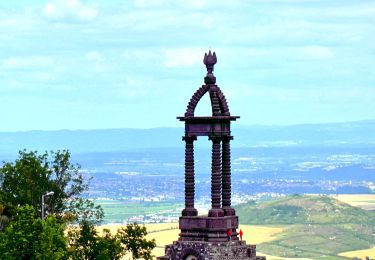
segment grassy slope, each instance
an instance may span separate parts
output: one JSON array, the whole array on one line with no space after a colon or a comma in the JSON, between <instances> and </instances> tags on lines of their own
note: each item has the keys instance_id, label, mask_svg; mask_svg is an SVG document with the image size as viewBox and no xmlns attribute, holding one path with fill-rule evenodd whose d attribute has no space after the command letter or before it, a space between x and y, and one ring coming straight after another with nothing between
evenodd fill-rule
<instances>
[{"instance_id":1,"label":"grassy slope","mask_svg":"<svg viewBox=\"0 0 375 260\"><path fill-rule=\"evenodd\" d=\"M288 225L287 229L275 240L258 246L259 250L270 254L288 257L300 257L319 258L327 255L331 259L340 259L337 255L341 252L368 248L372 247L375 243L375 214L349 205L329 197L321 196L292 196L278 200L265 202L260 204L242 204L237 207L237 212L240 217L241 224L249 224Z\"/></svg>"}]
</instances>

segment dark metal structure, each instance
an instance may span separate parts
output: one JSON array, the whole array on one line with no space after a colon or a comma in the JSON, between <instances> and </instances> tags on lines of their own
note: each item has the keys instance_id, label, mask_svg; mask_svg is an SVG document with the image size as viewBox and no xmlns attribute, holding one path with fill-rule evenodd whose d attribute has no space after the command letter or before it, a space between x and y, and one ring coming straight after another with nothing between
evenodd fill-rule
<instances>
[{"instance_id":1,"label":"dark metal structure","mask_svg":"<svg viewBox=\"0 0 375 260\"><path fill-rule=\"evenodd\" d=\"M234 210L231 206L231 178L230 141L234 138L231 136L230 123L240 117L230 115L229 108L225 96L216 84L216 79L213 72L217 59L215 52L204 55L203 61L207 69L207 74L204 80L205 84L196 91L189 102L184 117L176 117L185 123L185 134L182 139L185 143L185 206L179 221L180 233L179 240L170 245L166 246L166 256L157 258L161 260L204 259L266 259L263 257L256 257L256 245L246 245L245 241L240 241L237 236L238 220ZM199 216L194 206L195 186L194 151L194 143L198 136L207 136L212 143L211 190L211 208L206 216ZM200 117L194 116L195 109L199 101L208 92L211 102L212 116Z\"/></svg>"}]
</instances>

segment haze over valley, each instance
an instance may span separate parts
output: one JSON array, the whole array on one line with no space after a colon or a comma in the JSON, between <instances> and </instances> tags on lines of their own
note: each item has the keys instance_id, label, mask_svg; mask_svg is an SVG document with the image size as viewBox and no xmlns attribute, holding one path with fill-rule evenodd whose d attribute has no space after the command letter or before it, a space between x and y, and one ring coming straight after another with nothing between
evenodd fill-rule
<instances>
[{"instance_id":1,"label":"haze over valley","mask_svg":"<svg viewBox=\"0 0 375 260\"><path fill-rule=\"evenodd\" d=\"M141 222L160 222L176 220L180 213L180 208L183 202L184 178L184 145L181 139L183 128L156 128L154 129L130 129L67 131L37 131L6 133L0 133L1 159L7 161L14 160L17 155L17 151L25 148L31 150L45 150L68 149L72 152L73 160L82 166L82 170L88 178L93 177L90 183L90 192L85 195L99 201L107 211L106 222L120 222L129 221L135 218ZM361 121L346 123L298 125L292 126L239 126L232 129L235 138L232 148L232 194L234 205L252 200L262 200L297 193L324 194L343 194L374 193L375 186L375 121ZM196 197L199 209L206 210L210 200L210 185L211 157L210 144L204 137L195 142L196 172ZM125 205L136 208L143 208L143 214L123 209ZM160 206L165 210L159 214Z\"/></svg>"}]
</instances>

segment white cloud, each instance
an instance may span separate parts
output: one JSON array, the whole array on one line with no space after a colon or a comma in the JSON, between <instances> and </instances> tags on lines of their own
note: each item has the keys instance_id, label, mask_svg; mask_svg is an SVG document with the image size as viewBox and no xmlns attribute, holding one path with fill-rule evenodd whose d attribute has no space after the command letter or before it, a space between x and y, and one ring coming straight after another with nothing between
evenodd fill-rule
<instances>
[{"instance_id":1,"label":"white cloud","mask_svg":"<svg viewBox=\"0 0 375 260\"><path fill-rule=\"evenodd\" d=\"M88 52L85 54L85 58L90 61L94 61L101 62L105 60L105 59L102 54L99 54L101 53L94 51L90 51L92 52Z\"/></svg>"},{"instance_id":2,"label":"white cloud","mask_svg":"<svg viewBox=\"0 0 375 260\"><path fill-rule=\"evenodd\" d=\"M137 8L155 8L164 7L169 4L173 3L173 1L159 0L134 0L134 6Z\"/></svg>"},{"instance_id":3,"label":"white cloud","mask_svg":"<svg viewBox=\"0 0 375 260\"><path fill-rule=\"evenodd\" d=\"M53 60L49 57L41 56L30 56L28 57L10 57L2 60L1 64L1 68L6 69L29 69L45 67L50 67L54 64Z\"/></svg>"},{"instance_id":4,"label":"white cloud","mask_svg":"<svg viewBox=\"0 0 375 260\"><path fill-rule=\"evenodd\" d=\"M329 48L322 46L307 46L300 48L302 56L305 56L306 58L313 59L328 59L333 58L334 54L333 53Z\"/></svg>"},{"instance_id":5,"label":"white cloud","mask_svg":"<svg viewBox=\"0 0 375 260\"><path fill-rule=\"evenodd\" d=\"M203 59L202 56L203 51L195 48L179 48L175 49L170 49L165 51L165 60L164 65L169 68L180 67L187 67L195 65L201 63Z\"/></svg>"},{"instance_id":6,"label":"white cloud","mask_svg":"<svg viewBox=\"0 0 375 260\"><path fill-rule=\"evenodd\" d=\"M98 14L98 10L91 6L84 4L78 0L56 0L46 4L43 9L43 15L47 18L53 20L59 20L70 19L82 21L90 21L96 18Z\"/></svg>"},{"instance_id":7,"label":"white cloud","mask_svg":"<svg viewBox=\"0 0 375 260\"><path fill-rule=\"evenodd\" d=\"M202 8L206 6L207 4L207 2L200 0L186 0L181 2L184 2L182 3L189 7L196 8Z\"/></svg>"},{"instance_id":8,"label":"white cloud","mask_svg":"<svg viewBox=\"0 0 375 260\"><path fill-rule=\"evenodd\" d=\"M46 81L44 82L50 81L54 79L54 77L51 73L45 72L35 72L33 75L33 76L36 80L37 81Z\"/></svg>"},{"instance_id":9,"label":"white cloud","mask_svg":"<svg viewBox=\"0 0 375 260\"><path fill-rule=\"evenodd\" d=\"M134 6L140 8L141 8L145 7L145 0L135 0L134 2Z\"/></svg>"},{"instance_id":10,"label":"white cloud","mask_svg":"<svg viewBox=\"0 0 375 260\"><path fill-rule=\"evenodd\" d=\"M161 92L161 89L158 83L154 79L146 77L142 75L141 76L133 75L125 75L120 82L114 83L112 87L113 92L116 97L123 98L127 98L134 99L147 97L148 99L160 96Z\"/></svg>"}]
</instances>

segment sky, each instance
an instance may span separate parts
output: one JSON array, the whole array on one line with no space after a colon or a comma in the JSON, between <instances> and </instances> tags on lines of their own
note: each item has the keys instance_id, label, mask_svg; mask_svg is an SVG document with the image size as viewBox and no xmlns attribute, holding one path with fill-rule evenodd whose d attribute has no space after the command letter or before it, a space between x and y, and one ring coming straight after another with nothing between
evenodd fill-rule
<instances>
[{"instance_id":1,"label":"sky","mask_svg":"<svg viewBox=\"0 0 375 260\"><path fill-rule=\"evenodd\" d=\"M205 52L210 49L216 52L218 59L214 72L219 86L226 96L231 114L242 116L235 124L246 125L282 125L355 121L375 118L375 0L256 0L240 1L156 0L114 1L52 0L44 1L24 0L0 1L0 131L56 130L65 129L149 128L183 126L175 117L183 115L190 97L203 83L206 69L202 61ZM198 105L196 115L210 115L208 98L204 97Z\"/></svg>"}]
</instances>

